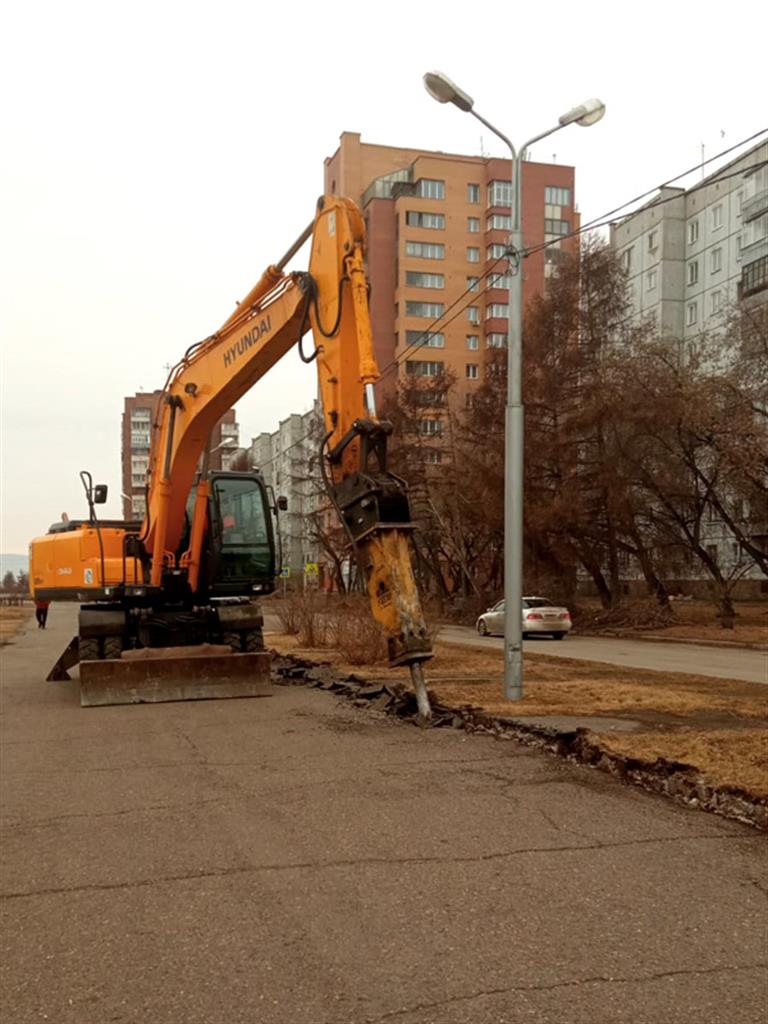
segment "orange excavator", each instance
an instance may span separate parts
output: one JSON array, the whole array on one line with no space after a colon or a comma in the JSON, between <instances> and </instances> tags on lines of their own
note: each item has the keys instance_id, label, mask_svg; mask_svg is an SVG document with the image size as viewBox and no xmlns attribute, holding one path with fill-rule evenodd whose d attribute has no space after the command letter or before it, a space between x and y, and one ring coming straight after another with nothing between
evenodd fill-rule
<instances>
[{"instance_id":1,"label":"orange excavator","mask_svg":"<svg viewBox=\"0 0 768 1024\"><path fill-rule=\"evenodd\" d=\"M80 601L79 630L47 678L68 680L67 670L79 662L82 705L261 695L269 691L269 656L264 650L259 595L272 592L276 573L276 503L258 472L211 472L206 460L210 434L217 421L296 344L303 362L316 362L325 427L320 456L328 496L346 531L364 577L373 615L386 632L391 666L409 665L421 716L430 717L422 665L432 652L412 568L408 540L412 528L406 483L387 468L387 444L392 425L376 416L374 384L378 377L368 306L364 224L359 209L348 199L332 196L319 199L315 218L280 261L269 268L216 333L189 348L170 373L160 397L153 426L147 483L147 513L142 523L98 519L96 506L106 500L106 489L81 472L89 509L88 519L57 524L30 544L30 583L35 599ZM285 267L307 240L312 240L308 272L286 272ZM302 340L311 327L315 348L306 354Z\"/></svg>"}]
</instances>

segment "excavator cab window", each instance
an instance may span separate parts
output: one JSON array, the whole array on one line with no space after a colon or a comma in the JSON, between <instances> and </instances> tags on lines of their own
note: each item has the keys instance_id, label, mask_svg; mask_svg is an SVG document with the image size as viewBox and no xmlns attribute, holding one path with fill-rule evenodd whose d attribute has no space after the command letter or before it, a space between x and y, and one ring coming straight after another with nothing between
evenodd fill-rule
<instances>
[{"instance_id":1,"label":"excavator cab window","mask_svg":"<svg viewBox=\"0 0 768 1024\"><path fill-rule=\"evenodd\" d=\"M274 550L267 498L263 484L257 479L250 477L217 477L213 485L214 506L220 540L217 580L223 583L249 579L263 581L271 578L274 573Z\"/></svg>"}]
</instances>

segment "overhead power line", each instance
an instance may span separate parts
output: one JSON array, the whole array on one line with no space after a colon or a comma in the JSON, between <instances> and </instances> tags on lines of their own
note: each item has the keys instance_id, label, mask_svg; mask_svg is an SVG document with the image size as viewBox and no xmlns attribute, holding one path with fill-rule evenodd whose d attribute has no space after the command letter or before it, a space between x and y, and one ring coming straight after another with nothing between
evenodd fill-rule
<instances>
[{"instance_id":1,"label":"overhead power line","mask_svg":"<svg viewBox=\"0 0 768 1024\"><path fill-rule=\"evenodd\" d=\"M619 206L582 225L576 230L552 240L524 250L521 255L523 258L557 245L564 240L579 236L587 231L610 224L614 215L694 172L704 166L722 158L735 150L744 146L768 132L768 128L764 128L714 155L706 160L702 161L625 202ZM395 369L414 352L426 345L431 335L450 324L474 302L471 298L449 319L445 319L454 307L469 294L475 294L467 288L448 308L442 315L434 320L421 334L421 338L411 343L400 353L380 372L379 381ZM764 161L750 167L701 183L688 190L688 193L707 187L714 180L726 180L731 177L740 176L765 165ZM479 280L483 279L494 272L496 268L506 257L499 257L483 274ZM676 195L660 201L656 205L660 205L680 197Z\"/></svg>"},{"instance_id":2,"label":"overhead power line","mask_svg":"<svg viewBox=\"0 0 768 1024\"><path fill-rule=\"evenodd\" d=\"M723 150L704 161L700 161L691 167L623 203L619 206L582 225L577 230L525 250L519 255L524 258L559 244L563 240L579 236L588 231L611 224L615 215L701 168L718 160L767 133L767 127ZM426 346L431 336L442 327L447 327L473 304L476 291L473 287L467 287L449 306L445 311L420 333L419 339L408 344L379 374L379 381L396 369L413 353ZM768 161L761 161L749 167L705 181L687 190L686 195L707 187L714 181L723 181L762 168ZM312 434L306 434L278 454L260 464L266 466L277 460L281 455L311 438ZM497 271L498 266L509 257L505 255L497 258L478 278L478 283ZM657 201L654 206L661 205L681 197L676 195ZM449 317L452 310L468 296L468 300ZM638 211L630 211L626 216Z\"/></svg>"}]
</instances>

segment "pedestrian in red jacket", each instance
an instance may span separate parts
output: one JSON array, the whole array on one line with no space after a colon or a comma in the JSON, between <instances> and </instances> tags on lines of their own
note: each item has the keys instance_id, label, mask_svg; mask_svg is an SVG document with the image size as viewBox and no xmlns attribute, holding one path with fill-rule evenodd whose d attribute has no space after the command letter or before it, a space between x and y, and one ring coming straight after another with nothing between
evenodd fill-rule
<instances>
[{"instance_id":1,"label":"pedestrian in red jacket","mask_svg":"<svg viewBox=\"0 0 768 1024\"><path fill-rule=\"evenodd\" d=\"M38 625L38 628L45 629L50 602L46 600L35 600L35 612Z\"/></svg>"}]
</instances>

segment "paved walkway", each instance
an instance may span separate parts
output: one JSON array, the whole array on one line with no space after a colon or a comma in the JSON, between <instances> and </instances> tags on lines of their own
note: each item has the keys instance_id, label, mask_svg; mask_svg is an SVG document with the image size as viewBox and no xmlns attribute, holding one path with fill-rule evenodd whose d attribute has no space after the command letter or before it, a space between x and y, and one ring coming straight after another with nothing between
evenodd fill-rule
<instances>
[{"instance_id":1,"label":"paved walkway","mask_svg":"<svg viewBox=\"0 0 768 1024\"><path fill-rule=\"evenodd\" d=\"M322 691L279 687L272 698L82 710L76 685L41 682L70 629L66 612L53 605L50 631L30 630L2 653L2 1009L9 1024L379 1024L758 1024L766 1012L766 881L763 837L745 827L675 805L509 742L445 730L424 732L353 708Z\"/></svg>"},{"instance_id":2,"label":"paved walkway","mask_svg":"<svg viewBox=\"0 0 768 1024\"><path fill-rule=\"evenodd\" d=\"M668 642L656 643L650 641L616 638L570 635L560 642L544 637L524 641L525 653L542 653L552 656L604 662L623 666L672 672L682 672L768 684L768 652L748 649L711 647ZM449 625L440 630L439 639L453 643L503 650L503 639L499 637L480 637L472 627Z\"/></svg>"}]
</instances>

